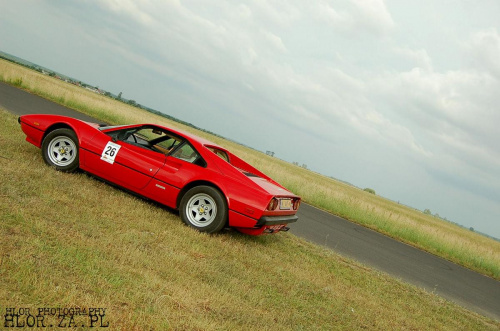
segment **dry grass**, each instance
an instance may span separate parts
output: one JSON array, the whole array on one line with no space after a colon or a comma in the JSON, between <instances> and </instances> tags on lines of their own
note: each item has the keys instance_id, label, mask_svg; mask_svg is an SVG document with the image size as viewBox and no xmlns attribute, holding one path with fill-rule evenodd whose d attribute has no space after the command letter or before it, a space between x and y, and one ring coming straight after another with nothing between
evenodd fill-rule
<instances>
[{"instance_id":1,"label":"dry grass","mask_svg":"<svg viewBox=\"0 0 500 331\"><path fill-rule=\"evenodd\" d=\"M10 63L0 59L0 79L22 87L57 102L113 124L123 124L151 122L179 128L204 137L226 147L236 154L276 180L295 193L303 197L305 201L317 207L383 233L459 264L500 280L500 242L488 238L421 212L374 195L321 175L293 165L287 162L268 156L263 153L182 125L159 116L96 94L89 91Z\"/></svg>"},{"instance_id":2,"label":"dry grass","mask_svg":"<svg viewBox=\"0 0 500 331\"><path fill-rule=\"evenodd\" d=\"M71 174L57 172L43 163L40 150L26 142L14 116L0 110L0 120L4 124L0 133L0 217L0 311L4 312L6 307L57 307L106 307L105 320L112 330L301 330L362 329L455 330L497 330L500 324L470 312L433 295L395 280L286 233L274 236L252 237L232 232L209 236L184 226L176 214L130 195L81 173ZM77 317L80 324L87 321Z\"/></svg>"}]
</instances>

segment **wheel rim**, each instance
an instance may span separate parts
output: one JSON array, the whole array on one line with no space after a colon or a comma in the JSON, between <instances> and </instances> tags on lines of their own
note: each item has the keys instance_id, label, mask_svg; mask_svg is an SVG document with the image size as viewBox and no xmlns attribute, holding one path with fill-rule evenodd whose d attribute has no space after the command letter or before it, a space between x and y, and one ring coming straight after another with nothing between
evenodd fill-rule
<instances>
[{"instance_id":1,"label":"wheel rim","mask_svg":"<svg viewBox=\"0 0 500 331\"><path fill-rule=\"evenodd\" d=\"M208 195L203 193L199 193L190 198L186 206L185 212L188 219L190 223L197 227L205 227L211 224L215 220L217 213L217 207L215 202L213 198Z\"/></svg>"},{"instance_id":2,"label":"wheel rim","mask_svg":"<svg viewBox=\"0 0 500 331\"><path fill-rule=\"evenodd\" d=\"M75 160L77 152L76 144L68 137L57 137L49 143L48 150L48 156L51 162L56 165L61 166L66 166L70 164Z\"/></svg>"}]
</instances>

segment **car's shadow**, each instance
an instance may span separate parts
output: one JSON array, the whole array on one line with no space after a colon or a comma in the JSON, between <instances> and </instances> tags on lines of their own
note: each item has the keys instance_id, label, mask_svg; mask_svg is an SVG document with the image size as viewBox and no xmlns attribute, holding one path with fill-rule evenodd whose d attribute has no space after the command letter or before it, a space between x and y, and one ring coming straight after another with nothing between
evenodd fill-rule
<instances>
[{"instance_id":1,"label":"car's shadow","mask_svg":"<svg viewBox=\"0 0 500 331\"><path fill-rule=\"evenodd\" d=\"M180 223L183 223L179 215L179 211L173 208L169 207L150 199L144 197L134 192L107 180L79 169L75 173L80 173L86 175L90 179L98 181L109 185L121 191L139 199L144 203L146 203L161 209L165 212L176 217ZM276 234L272 235L267 234L255 236L244 234L234 229L228 227L223 229L218 233L212 234L209 236L218 236L222 235L231 237L231 239L235 240L241 243L245 243L260 244L265 245L271 240L276 240ZM188 227L186 224L186 228Z\"/></svg>"}]
</instances>

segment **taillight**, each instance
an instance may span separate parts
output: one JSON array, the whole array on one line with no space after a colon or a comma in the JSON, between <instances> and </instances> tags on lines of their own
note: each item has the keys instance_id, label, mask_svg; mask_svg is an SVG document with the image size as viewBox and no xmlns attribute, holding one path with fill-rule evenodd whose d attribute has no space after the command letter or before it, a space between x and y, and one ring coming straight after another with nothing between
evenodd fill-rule
<instances>
[{"instance_id":1,"label":"taillight","mask_svg":"<svg viewBox=\"0 0 500 331\"><path fill-rule=\"evenodd\" d=\"M272 198L267 207L267 210L273 211L274 210L278 207L279 201L277 198Z\"/></svg>"},{"instance_id":2,"label":"taillight","mask_svg":"<svg viewBox=\"0 0 500 331\"><path fill-rule=\"evenodd\" d=\"M300 199L295 199L293 202L293 208L294 210L298 210L298 209L300 205Z\"/></svg>"}]
</instances>

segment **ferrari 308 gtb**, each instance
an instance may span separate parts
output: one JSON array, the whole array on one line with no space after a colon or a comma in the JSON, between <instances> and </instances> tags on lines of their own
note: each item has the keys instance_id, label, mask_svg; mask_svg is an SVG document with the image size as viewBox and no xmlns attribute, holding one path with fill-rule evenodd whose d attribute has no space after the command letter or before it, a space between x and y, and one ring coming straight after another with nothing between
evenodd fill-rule
<instances>
[{"instance_id":1,"label":"ferrari 308 gtb","mask_svg":"<svg viewBox=\"0 0 500 331\"><path fill-rule=\"evenodd\" d=\"M19 118L19 122L28 142L40 148L45 162L59 171L71 172L80 169L156 202L178 210L183 222L200 231L210 233L217 232L226 227L234 228L246 234L257 235L288 230L287 224L297 221L296 215L301 199L261 172L225 149L205 139L167 127L151 124L112 126L102 126L68 117L53 115L24 115Z\"/></svg>"}]
</instances>

